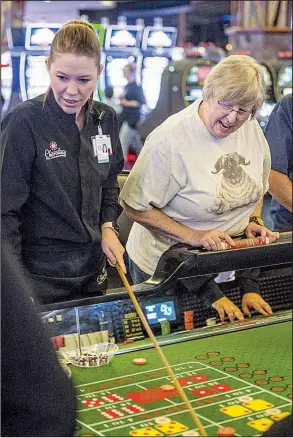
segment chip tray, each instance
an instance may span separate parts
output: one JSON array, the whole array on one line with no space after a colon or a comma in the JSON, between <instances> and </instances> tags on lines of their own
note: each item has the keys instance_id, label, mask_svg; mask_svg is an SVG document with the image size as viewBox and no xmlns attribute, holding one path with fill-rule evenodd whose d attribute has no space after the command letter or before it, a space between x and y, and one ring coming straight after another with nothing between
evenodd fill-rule
<instances>
[{"instance_id":1,"label":"chip tray","mask_svg":"<svg viewBox=\"0 0 293 438\"><path fill-rule=\"evenodd\" d=\"M62 351L62 355L67 362L76 366L84 368L89 368L98 367L110 363L118 349L117 345L113 343L103 342L105 343L96 344L89 346L85 347L81 347L81 356L79 348L77 348L70 350Z\"/></svg>"}]
</instances>

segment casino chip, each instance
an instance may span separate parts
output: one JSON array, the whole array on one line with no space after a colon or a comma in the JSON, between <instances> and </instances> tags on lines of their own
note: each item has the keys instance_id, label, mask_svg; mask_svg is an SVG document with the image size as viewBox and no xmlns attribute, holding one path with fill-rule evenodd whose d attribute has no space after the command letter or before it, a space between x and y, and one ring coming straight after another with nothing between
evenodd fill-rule
<instances>
[{"instance_id":1,"label":"casino chip","mask_svg":"<svg viewBox=\"0 0 293 438\"><path fill-rule=\"evenodd\" d=\"M167 385L164 385L160 386L160 390L161 389L164 391L171 391L175 389L175 386L166 384Z\"/></svg>"},{"instance_id":2,"label":"casino chip","mask_svg":"<svg viewBox=\"0 0 293 438\"><path fill-rule=\"evenodd\" d=\"M272 408L265 411L266 416L267 415L277 415L281 413L281 410L277 408Z\"/></svg>"},{"instance_id":3,"label":"casino chip","mask_svg":"<svg viewBox=\"0 0 293 438\"><path fill-rule=\"evenodd\" d=\"M156 419L154 420L156 424L161 424L159 425L170 423L172 420L170 418L166 417L156 417L158 418L154 418Z\"/></svg>"},{"instance_id":4,"label":"casino chip","mask_svg":"<svg viewBox=\"0 0 293 438\"><path fill-rule=\"evenodd\" d=\"M234 437L236 432L234 428L232 427L220 427L217 432L217 436L220 437Z\"/></svg>"},{"instance_id":5,"label":"casino chip","mask_svg":"<svg viewBox=\"0 0 293 438\"><path fill-rule=\"evenodd\" d=\"M182 436L195 437L196 437L200 436L199 432L195 429L191 429L193 430L189 430L182 433Z\"/></svg>"},{"instance_id":6,"label":"casino chip","mask_svg":"<svg viewBox=\"0 0 293 438\"><path fill-rule=\"evenodd\" d=\"M146 359L142 358L137 358L133 360L133 363L136 365L143 365L147 364L147 363Z\"/></svg>"},{"instance_id":7,"label":"casino chip","mask_svg":"<svg viewBox=\"0 0 293 438\"><path fill-rule=\"evenodd\" d=\"M216 325L216 318L208 318L206 321L206 325L208 326L212 326Z\"/></svg>"},{"instance_id":8,"label":"casino chip","mask_svg":"<svg viewBox=\"0 0 293 438\"><path fill-rule=\"evenodd\" d=\"M248 402L253 400L253 398L249 396L242 396L237 399L241 402Z\"/></svg>"}]
</instances>

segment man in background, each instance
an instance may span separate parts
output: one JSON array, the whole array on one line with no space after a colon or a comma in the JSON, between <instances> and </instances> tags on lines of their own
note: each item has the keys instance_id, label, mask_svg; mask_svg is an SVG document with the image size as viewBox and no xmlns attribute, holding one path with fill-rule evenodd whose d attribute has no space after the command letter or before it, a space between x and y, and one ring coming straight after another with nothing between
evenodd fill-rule
<instances>
[{"instance_id":1,"label":"man in background","mask_svg":"<svg viewBox=\"0 0 293 438\"><path fill-rule=\"evenodd\" d=\"M275 106L271 114L265 130L265 135L269 145L271 154L271 169L269 179L269 191L272 196L271 211L271 215L274 225L276 231L292 231L292 93L283 97Z\"/></svg>"},{"instance_id":2,"label":"man in background","mask_svg":"<svg viewBox=\"0 0 293 438\"><path fill-rule=\"evenodd\" d=\"M135 79L136 65L131 63L124 66L123 70L123 74L127 81L123 95L120 99L120 103L122 107L122 111L119 115L120 126L121 126L119 135L125 161L126 160L130 145L135 151L138 157L143 145L141 141L140 135L137 129L138 122L140 121L141 115L141 109L145 102L145 98L143 92L142 87L137 84Z\"/></svg>"}]
</instances>

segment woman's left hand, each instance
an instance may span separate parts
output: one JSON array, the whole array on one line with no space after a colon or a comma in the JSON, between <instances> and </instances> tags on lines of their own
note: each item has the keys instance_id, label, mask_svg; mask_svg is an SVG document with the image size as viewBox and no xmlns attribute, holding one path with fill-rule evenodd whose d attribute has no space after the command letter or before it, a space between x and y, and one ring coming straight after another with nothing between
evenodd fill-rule
<instances>
[{"instance_id":1,"label":"woman's left hand","mask_svg":"<svg viewBox=\"0 0 293 438\"><path fill-rule=\"evenodd\" d=\"M113 267L115 267L117 263L119 264L125 274L126 274L126 269L123 257L125 250L112 228L104 228L102 231L102 243L101 241L103 251L107 257L109 264Z\"/></svg>"},{"instance_id":2,"label":"woman's left hand","mask_svg":"<svg viewBox=\"0 0 293 438\"><path fill-rule=\"evenodd\" d=\"M272 310L268 303L265 301L263 299L258 293L253 292L249 292L249 293L244 294L242 300L242 309L244 314L250 317L251 315L249 309L253 308L255 310L259 313L267 316L273 314Z\"/></svg>"},{"instance_id":3,"label":"woman's left hand","mask_svg":"<svg viewBox=\"0 0 293 438\"><path fill-rule=\"evenodd\" d=\"M265 227L257 224L254 222L250 222L246 228L245 231L247 238L255 238L256 236L260 236L264 240L267 236L269 239L269 243L273 242L279 238L279 234L280 233L271 231Z\"/></svg>"}]
</instances>

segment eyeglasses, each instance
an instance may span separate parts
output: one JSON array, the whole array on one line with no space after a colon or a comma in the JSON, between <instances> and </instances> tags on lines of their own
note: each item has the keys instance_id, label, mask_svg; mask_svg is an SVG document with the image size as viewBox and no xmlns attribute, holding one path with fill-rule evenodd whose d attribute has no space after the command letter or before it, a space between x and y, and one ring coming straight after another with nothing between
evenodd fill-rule
<instances>
[{"instance_id":1,"label":"eyeglasses","mask_svg":"<svg viewBox=\"0 0 293 438\"><path fill-rule=\"evenodd\" d=\"M236 110L234 109L233 105L228 104L223 102L217 101L217 102L226 112L230 113L233 111L235 111L236 112L239 119L243 120L247 119L254 114L253 113L242 109Z\"/></svg>"}]
</instances>

